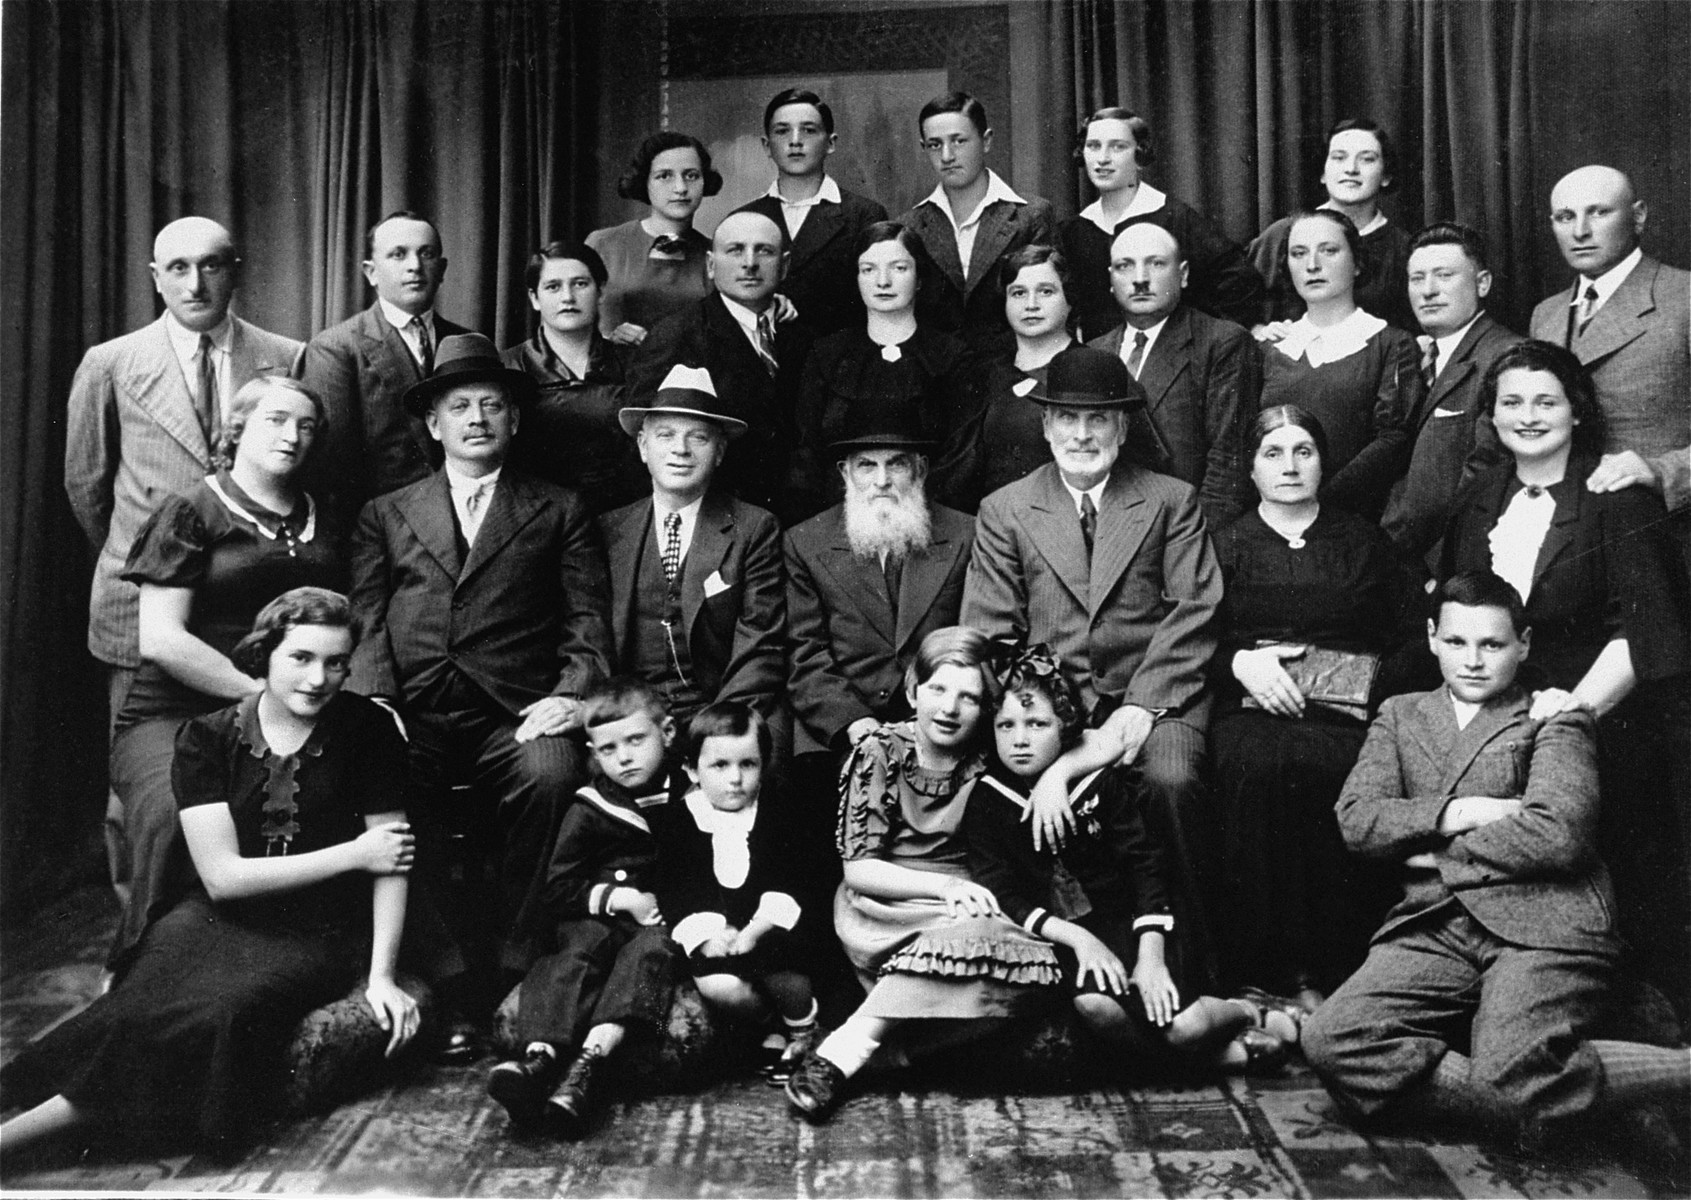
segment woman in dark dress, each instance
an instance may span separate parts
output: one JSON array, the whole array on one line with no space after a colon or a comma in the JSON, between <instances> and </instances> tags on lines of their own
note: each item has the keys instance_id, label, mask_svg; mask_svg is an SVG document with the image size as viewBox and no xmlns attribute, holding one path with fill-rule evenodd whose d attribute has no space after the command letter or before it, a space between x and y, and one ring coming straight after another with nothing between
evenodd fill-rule
<instances>
[{"instance_id":1,"label":"woman in dark dress","mask_svg":"<svg viewBox=\"0 0 1691 1200\"><path fill-rule=\"evenodd\" d=\"M914 409L922 432L939 446L929 478L929 496L944 501L951 491L950 465L956 433L964 416L969 361L962 339L918 324L915 306L919 280L931 272L931 262L921 239L900 223L885 221L868 226L859 237L856 249L858 285L866 310L865 325L825 336L813 346L806 360L796 418L799 443L794 482L815 512L840 500L843 486L828 449L852 422L876 410Z\"/></svg>"},{"instance_id":2,"label":"woman in dark dress","mask_svg":"<svg viewBox=\"0 0 1691 1200\"><path fill-rule=\"evenodd\" d=\"M519 432L512 446L512 463L530 474L578 491L597 515L629 502L649 491L649 478L617 421L617 411L627 403L624 351L598 331L601 301L608 278L604 262L594 250L580 243L554 241L532 255L527 268L528 297L538 319L532 337L500 354L505 366L525 372L538 383L538 400L521 413Z\"/></svg>"},{"instance_id":3,"label":"woman in dark dress","mask_svg":"<svg viewBox=\"0 0 1691 1200\"><path fill-rule=\"evenodd\" d=\"M1364 275L1357 294L1358 304L1401 330L1415 334L1419 329L1407 300L1407 265L1412 234L1390 221L1379 206L1380 197L1396 187L1396 165L1393 141L1380 124L1365 118L1345 118L1335 123L1329 132L1321 179L1327 198L1318 207L1343 213L1359 231L1358 261ZM1304 302L1287 271L1285 247L1293 217L1272 222L1251 244L1247 252L1267 284L1262 320L1270 325L1294 320L1304 312Z\"/></svg>"},{"instance_id":4,"label":"woman in dark dress","mask_svg":"<svg viewBox=\"0 0 1691 1200\"><path fill-rule=\"evenodd\" d=\"M346 587L346 556L336 523L296 483L325 424L322 404L303 384L283 377L263 377L245 384L233 398L218 449L219 471L183 495L167 497L137 535L122 577L139 586L139 670L117 714L110 758L111 781L121 803L132 885L107 964L116 971L150 919L181 894L189 875L169 782L176 732L185 720L257 692L262 685L228 657L262 606L290 588L309 585L338 589Z\"/></svg>"},{"instance_id":5,"label":"woman in dark dress","mask_svg":"<svg viewBox=\"0 0 1691 1200\"><path fill-rule=\"evenodd\" d=\"M350 606L342 594L299 587L267 605L232 655L240 670L261 681L261 690L220 711L190 720L178 734L173 780L182 825L201 883L146 929L127 973L93 1004L28 1047L0 1074L6 1107L33 1105L0 1127L0 1144L8 1155L82 1127L143 1138L188 1136L221 1157L236 1155L285 1078L283 1055L300 1017L342 995L367 970L366 997L394 1055L417 1033L419 1015L415 1001L395 984L394 967L404 920L414 840L405 821L406 747L391 718L375 703L343 691L354 641Z\"/></svg>"},{"instance_id":6,"label":"woman in dark dress","mask_svg":"<svg viewBox=\"0 0 1691 1200\"><path fill-rule=\"evenodd\" d=\"M604 336L621 346L637 346L658 321L711 292L705 264L711 240L692 226L693 218L704 199L721 191L723 177L713 169L709 152L698 138L668 129L645 138L617 183L618 195L650 206L645 217L589 233L585 243L599 254L609 274L600 302L599 326Z\"/></svg>"},{"instance_id":7,"label":"woman in dark dress","mask_svg":"<svg viewBox=\"0 0 1691 1200\"><path fill-rule=\"evenodd\" d=\"M1318 420L1293 405L1262 411L1249 444L1259 505L1216 533L1216 548L1224 579L1220 646L1216 659L1218 705L1209 732L1223 845L1222 871L1211 909L1225 972L1234 988L1251 985L1277 993L1298 993L1308 1008L1360 963L1388 900L1364 865L1347 853L1334 816L1334 804L1363 744L1369 715L1385 689L1367 682L1367 659L1359 659L1363 680L1348 711L1305 694L1291 673L1315 650L1379 658L1399 645L1409 591L1388 539L1376 525L1317 499L1325 456L1325 434Z\"/></svg>"},{"instance_id":8,"label":"woman in dark dress","mask_svg":"<svg viewBox=\"0 0 1691 1200\"><path fill-rule=\"evenodd\" d=\"M1356 289L1364 278L1361 245L1355 226L1342 213L1322 208L1293 217L1284 245L1288 271L1306 305L1304 315L1277 331L1275 340L1263 346L1262 409L1295 403L1318 419L1326 431L1322 498L1377 521L1393 484L1406 472L1412 447L1411 418L1421 403L1420 351L1413 337L1357 305Z\"/></svg>"}]
</instances>

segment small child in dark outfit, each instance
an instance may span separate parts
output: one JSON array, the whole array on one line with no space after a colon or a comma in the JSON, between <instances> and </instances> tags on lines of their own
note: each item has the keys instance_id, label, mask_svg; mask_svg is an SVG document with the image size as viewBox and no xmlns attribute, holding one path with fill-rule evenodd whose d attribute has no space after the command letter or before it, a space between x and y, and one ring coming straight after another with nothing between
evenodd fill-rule
<instances>
[{"instance_id":1,"label":"small child in dark outfit","mask_svg":"<svg viewBox=\"0 0 1691 1200\"><path fill-rule=\"evenodd\" d=\"M1233 1069L1277 1066L1285 1057L1284 1041L1296 1039L1297 1024L1288 1014L1247 1001L1200 996L1183 1007L1178 942L1163 880L1160 851L1148 836L1129 782L1116 770L1096 771L1079 779L1068 797L1075 829L1060 848L1035 849L1025 817L1031 790L1043 771L1081 737L1085 714L1077 691L1043 644L1020 650L1000 673L1004 696L993 723L996 759L971 796L963 827L972 877L992 891L1007 918L1055 944L1076 1012L1095 1034L1130 1055L1160 1054L1165 1046Z\"/></svg>"},{"instance_id":2,"label":"small child in dark outfit","mask_svg":"<svg viewBox=\"0 0 1691 1200\"><path fill-rule=\"evenodd\" d=\"M576 1136L586 1128L609 1059L630 1030L655 1030L666 1020L671 1002L676 954L655 894L656 845L648 822L682 790L668 763L675 727L657 693L641 681L623 677L602 684L584 698L586 734L598 783L581 788L561 824L542 899L555 919L557 952L535 961L521 985L516 1033L526 1045L523 1057L495 1065L487 1082L488 1093L506 1108L514 1128L524 1131L545 1128L562 1136Z\"/></svg>"},{"instance_id":3,"label":"small child in dark outfit","mask_svg":"<svg viewBox=\"0 0 1691 1200\"><path fill-rule=\"evenodd\" d=\"M684 743L686 771L694 786L680 803L670 805L652 824L659 848L658 894L699 991L710 1006L727 1017L762 1022L774 1010L782 1025L765 1039L766 1071L772 1082L784 1082L792 1064L816 1040L817 1010L809 977L814 955L800 903L795 834L779 805L760 798L763 772L771 753L771 734L760 713L741 702L725 701L708 706L690 721Z\"/></svg>"}]
</instances>

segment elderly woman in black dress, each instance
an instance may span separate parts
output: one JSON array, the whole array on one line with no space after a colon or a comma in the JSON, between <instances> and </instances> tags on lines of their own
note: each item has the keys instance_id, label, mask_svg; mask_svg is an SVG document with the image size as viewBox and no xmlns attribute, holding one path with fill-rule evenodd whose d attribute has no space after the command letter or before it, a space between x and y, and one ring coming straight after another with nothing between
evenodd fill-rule
<instances>
[{"instance_id":1,"label":"elderly woman in black dress","mask_svg":"<svg viewBox=\"0 0 1691 1200\"><path fill-rule=\"evenodd\" d=\"M339 593L308 587L288 591L261 611L251 633L232 652L232 665L261 686L235 704L187 722L178 734L172 778L179 818L201 882L145 930L126 973L107 994L27 1048L0 1075L6 1107L33 1105L0 1127L0 1144L7 1156L83 1127L141 1137L189 1137L221 1157L236 1154L285 1078L283 1053L301 1016L341 996L367 970L366 997L394 1055L418 1032L417 1003L395 982L395 963L404 922L414 842L405 818L406 748L391 717L373 702L342 691L354 642L350 605Z\"/></svg>"},{"instance_id":2,"label":"elderly woman in black dress","mask_svg":"<svg viewBox=\"0 0 1691 1200\"><path fill-rule=\"evenodd\" d=\"M1295 405L1263 410L1248 444L1259 503L1215 535L1225 586L1216 669L1219 702L1209 732L1225 852L1212 911L1225 971L1234 986L1251 985L1277 993L1300 993L1309 1007L1360 964L1385 901L1363 864L1347 854L1332 809L1362 746L1373 705L1381 698L1380 660L1400 643L1410 593L1388 540L1376 525L1319 499L1327 447L1322 423Z\"/></svg>"}]
</instances>

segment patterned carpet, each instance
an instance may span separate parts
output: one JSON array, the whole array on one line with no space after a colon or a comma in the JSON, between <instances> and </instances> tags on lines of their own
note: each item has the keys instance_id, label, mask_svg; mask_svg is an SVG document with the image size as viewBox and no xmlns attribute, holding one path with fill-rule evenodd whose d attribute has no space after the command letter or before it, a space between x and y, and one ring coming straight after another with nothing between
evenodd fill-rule
<instances>
[{"instance_id":1,"label":"patterned carpet","mask_svg":"<svg viewBox=\"0 0 1691 1200\"><path fill-rule=\"evenodd\" d=\"M1184 1088L1097 1088L1066 1094L981 1094L966 1087L966 1067L941 1078L876 1078L825 1127L816 1129L790 1118L779 1093L756 1081L727 1081L699 1094L630 1099L616 1103L589 1136L574 1145L511 1138L501 1110L484 1096L485 1064L462 1069L417 1065L407 1077L323 1116L278 1125L268 1140L231 1168L185 1152L158 1158L99 1147L77 1161L0 1177L4 1191L376 1193L446 1196L713 1196L1556 1197L1643 1197L1669 1195L1599 1157L1549 1164L1470 1144L1359 1136L1338 1121L1325 1094L1305 1070L1275 1078ZM4 940L0 965L0 1053L6 1054L82 1004L92 992L114 908L102 890L88 889Z\"/></svg>"}]
</instances>

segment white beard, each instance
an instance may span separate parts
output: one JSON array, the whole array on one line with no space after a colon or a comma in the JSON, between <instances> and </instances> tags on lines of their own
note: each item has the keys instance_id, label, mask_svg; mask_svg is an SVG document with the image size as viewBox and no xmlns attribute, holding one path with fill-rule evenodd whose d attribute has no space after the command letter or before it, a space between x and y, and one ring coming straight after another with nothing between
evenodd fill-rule
<instances>
[{"instance_id":1,"label":"white beard","mask_svg":"<svg viewBox=\"0 0 1691 1200\"><path fill-rule=\"evenodd\" d=\"M925 549L931 542L930 513L920 485L898 495L895 502L874 498L848 484L844 505L844 522L848 543L853 553L859 557L878 561L884 556L897 560L914 551Z\"/></svg>"}]
</instances>

